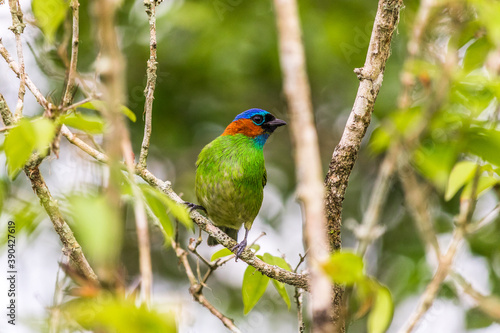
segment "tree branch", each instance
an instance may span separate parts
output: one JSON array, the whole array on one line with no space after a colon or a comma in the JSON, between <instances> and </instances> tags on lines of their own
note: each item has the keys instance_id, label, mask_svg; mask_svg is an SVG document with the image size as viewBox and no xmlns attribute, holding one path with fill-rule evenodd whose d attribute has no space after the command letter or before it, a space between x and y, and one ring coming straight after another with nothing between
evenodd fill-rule
<instances>
[{"instance_id":1,"label":"tree branch","mask_svg":"<svg viewBox=\"0 0 500 333\"><path fill-rule=\"evenodd\" d=\"M34 84L31 80L28 75L25 74L26 85L33 94L39 104L48 112L53 109L53 104L49 103L40 91ZM17 76L19 78L21 78L23 72L21 70L19 66L13 59L3 44L0 37L0 53L8 65Z\"/></svg>"},{"instance_id":2,"label":"tree branch","mask_svg":"<svg viewBox=\"0 0 500 333\"><path fill-rule=\"evenodd\" d=\"M66 83L65 89L62 101L62 106L63 108L68 106L72 103L74 94L76 88L75 81L75 77L77 74L77 69L79 37L79 7L80 5L78 0L71 0L70 6L72 9L72 36L71 55L69 67L67 72Z\"/></svg>"},{"instance_id":3,"label":"tree branch","mask_svg":"<svg viewBox=\"0 0 500 333\"><path fill-rule=\"evenodd\" d=\"M326 211L331 250L338 249L341 243L340 232L342 217L342 205L350 174L354 165L363 138L369 125L375 101L378 95L382 82L386 62L390 54L390 45L394 31L398 23L402 0L380 0L378 6L367 55L364 67L354 70L361 82L360 83L355 101L341 139L334 151L325 181L326 191Z\"/></svg>"},{"instance_id":4,"label":"tree branch","mask_svg":"<svg viewBox=\"0 0 500 333\"><path fill-rule=\"evenodd\" d=\"M152 113L154 94L156 83L157 59L156 27L156 12L157 0L144 0L144 5L146 8L146 12L148 16L150 29L150 56L147 62L147 82L145 90L145 97L146 97L144 109L145 119L145 124L144 133L139 160L139 166L145 168L147 164L147 160L149 149L152 126Z\"/></svg>"},{"instance_id":5,"label":"tree branch","mask_svg":"<svg viewBox=\"0 0 500 333\"><path fill-rule=\"evenodd\" d=\"M298 14L297 4L295 0L274 0L278 32L280 64L283 75L283 87L287 100L296 170L297 188L296 192L298 199L303 205L305 224L305 242L309 252L308 262L311 278L311 306L314 332L332 332L333 324L331 320L333 316L330 279L320 270L318 263L327 259L329 252L323 201L324 195L324 190L317 134L314 122L313 108L310 96L310 89L306 70L305 57Z\"/></svg>"},{"instance_id":6,"label":"tree branch","mask_svg":"<svg viewBox=\"0 0 500 333\"><path fill-rule=\"evenodd\" d=\"M9 5L12 18L12 25L9 29L15 34L16 45L17 55L19 63L19 73L20 83L18 95L18 100L14 116L16 120L21 119L24 105L24 98L26 90L26 75L25 70L24 57L22 47L21 35L23 32L26 25L23 21L23 14L20 5L19 0L9 0Z\"/></svg>"},{"instance_id":7,"label":"tree branch","mask_svg":"<svg viewBox=\"0 0 500 333\"><path fill-rule=\"evenodd\" d=\"M63 252L71 258L73 263L87 280L98 285L99 283L98 279L92 268L85 257L83 252L72 231L64 219L58 207L58 203L52 196L37 166L33 167L25 167L24 171L31 182L33 190L40 200L40 202L49 216L56 232L59 236L64 247Z\"/></svg>"}]
</instances>

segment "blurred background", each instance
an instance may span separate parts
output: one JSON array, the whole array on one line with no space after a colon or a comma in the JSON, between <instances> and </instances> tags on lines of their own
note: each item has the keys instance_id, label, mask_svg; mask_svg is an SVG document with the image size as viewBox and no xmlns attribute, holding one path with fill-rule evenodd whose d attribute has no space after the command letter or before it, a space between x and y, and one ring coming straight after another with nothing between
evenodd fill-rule
<instances>
[{"instance_id":1,"label":"blurred background","mask_svg":"<svg viewBox=\"0 0 500 333\"><path fill-rule=\"evenodd\" d=\"M200 150L223 131L238 113L253 107L264 109L287 121L278 56L277 35L272 2L232 0L192 1L168 0L157 8L158 58L158 74L153 113L153 130L148 168L159 178L171 181L175 191L188 201L195 201L194 188L195 161ZM355 97L359 82L353 72L354 67L363 67L377 5L374 0L299 1L308 70L325 175L333 151L340 138ZM0 326L2 332L46 332L49 308L53 305L62 246L23 174L13 182L7 181L6 168L2 167L2 213L0 217L1 235L9 218L18 222L19 282L19 325L13 330L2 320ZM390 288L396 305L394 319L389 332L396 332L417 304L419 296L431 279L436 264L428 254L404 205L403 191L396 181L391 189L381 220L387 232L368 249L367 270ZM301 210L295 199L295 179L289 131L285 126L274 133L264 148L268 177L263 206L249 236L252 241L263 231L267 234L258 241L262 251L284 256L294 267L303 253ZM343 218L345 227L362 220L384 150L373 150L370 142L371 132L398 110L397 100L400 93L400 75L407 54L406 47L419 1L405 1L373 117L351 177L344 202ZM206 297L245 332L292 332L297 330L295 304L289 311L275 290L270 288L251 313L244 317L241 293L241 284L246 263L233 261L216 271L205 290ZM153 303L160 308L180 307L180 332L227 332L219 320L190 298L189 285L175 255L164 244L162 232L151 226L154 291ZM127 105L137 116L137 122L129 124L135 152L137 157L142 139L146 62L149 56L149 26L142 2L125 0L119 14L119 31L121 46L126 59ZM500 293L500 224L498 218L483 232L477 233L462 246L456 259L456 268L480 291L486 294ZM101 185L105 176L101 167L63 139L59 159L52 156L44 162L41 169L54 196L62 201L73 193L93 191ZM474 309L474 303L446 283L439 298L415 332L457 333L462 332L491 333L500 331L500 326ZM23 36L27 71L43 93L58 101L64 81L64 67L54 46L46 42L33 24L29 1L20 1L29 26ZM92 77L97 51L89 1L81 1L79 72ZM437 222L438 239L445 247L449 240L460 198L445 202L442 198L442 189L430 180L434 216ZM126 281L130 283L139 275L137 245L132 209L125 208L124 241L121 256ZM0 60L0 91L13 109L16 102L18 84L5 62ZM16 54L13 35L7 28L11 24L8 5L0 5L0 37L11 54ZM478 206L478 215L485 214L498 200L495 192L483 196ZM38 115L42 110L27 91L25 114ZM355 238L348 227L342 229L343 248L354 247ZM353 323L349 332L363 332L366 324L361 320ZM427 38L449 40L449 31L444 30ZM208 257L216 250L203 244L199 250ZM1 267L6 261L5 240L2 236ZM448 164L443 160L443 168L449 173L457 155ZM179 237L185 241L194 234L184 230ZM0 292L4 298L5 279L0 278ZM58 36L63 36L68 24L59 27ZM2 153L0 163L4 165L5 157Z\"/></svg>"}]
</instances>

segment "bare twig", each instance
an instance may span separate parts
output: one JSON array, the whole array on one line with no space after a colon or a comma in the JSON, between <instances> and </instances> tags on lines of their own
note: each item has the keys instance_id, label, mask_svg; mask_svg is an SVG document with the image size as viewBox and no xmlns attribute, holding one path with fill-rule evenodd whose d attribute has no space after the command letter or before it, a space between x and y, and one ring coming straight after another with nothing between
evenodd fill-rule
<instances>
[{"instance_id":1,"label":"bare twig","mask_svg":"<svg viewBox=\"0 0 500 333\"><path fill-rule=\"evenodd\" d=\"M9 5L12 18L12 25L9 29L15 34L17 55L19 63L19 73L20 83L18 95L18 99L15 112L14 117L16 121L20 119L22 115L24 104L24 98L26 90L26 77L24 59L21 36L23 32L26 25L23 21L23 14L20 5L19 0L9 0Z\"/></svg>"},{"instance_id":2,"label":"bare twig","mask_svg":"<svg viewBox=\"0 0 500 333\"><path fill-rule=\"evenodd\" d=\"M77 68L79 37L79 7L80 5L78 0L71 0L72 16L72 36L71 55L69 67L67 72L66 83L65 89L62 101L62 107L67 107L72 103L74 92L76 88L75 81L75 77L77 74Z\"/></svg>"},{"instance_id":3,"label":"bare twig","mask_svg":"<svg viewBox=\"0 0 500 333\"><path fill-rule=\"evenodd\" d=\"M14 120L11 112L6 101L5 101L4 97L0 92L0 115L5 126L8 127L13 125L14 124Z\"/></svg>"},{"instance_id":4,"label":"bare twig","mask_svg":"<svg viewBox=\"0 0 500 333\"><path fill-rule=\"evenodd\" d=\"M333 324L331 320L333 313L331 305L331 283L329 279L320 269L318 263L327 259L329 251L326 230L326 221L323 202L324 190L318 142L310 94L310 89L305 67L305 57L298 14L297 4L295 0L274 0L278 31L280 64L283 75L283 85L285 94L287 98L296 170L297 188L297 197L303 206L305 222L305 240L306 246L309 250L309 259L308 263L311 277L311 307L313 319L313 331L318 332L332 332Z\"/></svg>"},{"instance_id":5,"label":"bare twig","mask_svg":"<svg viewBox=\"0 0 500 333\"><path fill-rule=\"evenodd\" d=\"M477 189L480 173L480 168L478 165L472 184L472 189L470 198L466 199L461 202L459 215L456 222L456 227L453 233L452 239L446 253L439 258L439 264L436 272L420 299L420 303L418 307L410 317L404 327L398 332L403 333L411 333L420 320L432 305L436 297L440 287L444 280L448 275L451 269L454 257L459 245L463 239L467 225L470 221L475 208Z\"/></svg>"},{"instance_id":6,"label":"bare twig","mask_svg":"<svg viewBox=\"0 0 500 333\"><path fill-rule=\"evenodd\" d=\"M472 297L476 302L480 310L498 322L500 319L500 298L497 296L486 296L482 294L473 288L471 284L467 281L459 274L451 270L450 275L455 283L463 289L465 293Z\"/></svg>"},{"instance_id":7,"label":"bare twig","mask_svg":"<svg viewBox=\"0 0 500 333\"><path fill-rule=\"evenodd\" d=\"M31 80L28 75L25 75L26 86L33 94L37 101L44 109L49 111L53 109L53 105L47 101L47 100L40 91ZM19 66L13 59L7 50L4 46L0 38L0 53L9 66L16 75L20 78L22 74L21 70Z\"/></svg>"},{"instance_id":8,"label":"bare twig","mask_svg":"<svg viewBox=\"0 0 500 333\"><path fill-rule=\"evenodd\" d=\"M188 252L181 248L177 242L173 241L172 240L171 244L177 256L184 267L187 276L190 283L190 287L189 290L195 301L196 301L202 305L206 308L214 315L221 320L222 323L232 332L237 333L241 333L241 332L231 319L227 317L214 307L204 296L202 292L203 286L205 281L199 282L196 277L191 267L187 258Z\"/></svg>"},{"instance_id":9,"label":"bare twig","mask_svg":"<svg viewBox=\"0 0 500 333\"><path fill-rule=\"evenodd\" d=\"M147 62L147 82L145 90L145 97L146 97L144 109L145 119L144 135L139 159L139 167L145 168L147 164L147 158L149 150L150 140L152 128L152 112L156 80L157 60L156 25L156 10L157 0L144 0L144 3L149 20L150 34L150 56Z\"/></svg>"},{"instance_id":10,"label":"bare twig","mask_svg":"<svg viewBox=\"0 0 500 333\"><path fill-rule=\"evenodd\" d=\"M380 168L371 195L369 204L367 209L363 216L363 220L360 226L354 231L359 240L357 249L357 253L361 256L364 256L369 244L381 234L381 227L378 227L377 224L391 184L391 179L396 163L398 151L394 149L389 151Z\"/></svg>"}]
</instances>

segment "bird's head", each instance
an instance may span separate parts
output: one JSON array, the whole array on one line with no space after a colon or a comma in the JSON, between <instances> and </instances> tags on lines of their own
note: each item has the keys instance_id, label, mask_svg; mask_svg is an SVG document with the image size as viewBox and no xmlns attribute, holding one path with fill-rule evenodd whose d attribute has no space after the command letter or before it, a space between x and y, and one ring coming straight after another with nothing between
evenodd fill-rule
<instances>
[{"instance_id":1,"label":"bird's head","mask_svg":"<svg viewBox=\"0 0 500 333\"><path fill-rule=\"evenodd\" d=\"M254 139L258 146L263 147L263 146L267 139L274 131L278 127L286 125L285 121L278 119L270 113L264 110L255 108L246 111L236 116L232 123L229 124L222 135L231 135L242 134Z\"/></svg>"}]
</instances>

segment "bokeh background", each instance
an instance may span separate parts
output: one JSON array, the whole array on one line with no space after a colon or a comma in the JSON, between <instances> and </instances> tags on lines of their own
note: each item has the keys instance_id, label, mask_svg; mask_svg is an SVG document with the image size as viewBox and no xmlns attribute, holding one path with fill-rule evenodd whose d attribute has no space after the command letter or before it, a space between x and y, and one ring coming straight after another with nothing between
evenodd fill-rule
<instances>
[{"instance_id":1,"label":"bokeh background","mask_svg":"<svg viewBox=\"0 0 500 333\"><path fill-rule=\"evenodd\" d=\"M285 100L283 96L273 4L269 1L218 0L169 0L159 5L157 15L158 47L158 75L153 114L153 132L148 167L158 177L172 182L174 190L186 200L195 202L194 187L195 160L202 147L220 134L236 114L253 107L262 108L287 121ZM340 138L357 91L358 81L352 69L363 66L377 4L375 0L299 1L307 63L323 165L325 175L334 148ZM0 327L1 332L37 332L46 330L48 313L56 286L61 245L24 176L11 183L6 178L6 168L0 167L5 188L0 227L13 217L23 229L19 233L19 325L13 331L2 319ZM416 305L420 295L432 276L436 263L428 256L404 205L403 193L397 181L391 191L381 219L388 231L368 249L367 270L390 288L396 305L394 319L389 332L396 332ZM268 179L263 206L250 234L251 241L262 232L268 234L258 241L262 251L284 256L294 266L303 252L301 212L295 198L295 181L289 129L285 127L275 132L266 145L265 154ZM355 239L348 226L361 219L366 208L381 157L369 145L372 132L388 116L397 110L397 98L400 92L400 74L406 54L406 43L419 1L409 0L402 11L373 118L352 174L344 203L343 248L354 247ZM214 273L204 293L215 306L234 320L244 332L292 332L298 330L294 306L289 312L277 293L271 287L249 315L244 316L240 289L246 263L230 262ZM159 308L180 307L180 332L225 332L226 328L204 308L192 301L187 289L189 285L172 251L164 247L161 231L151 227L154 280L154 302ZM136 155L142 140L146 61L149 56L149 28L142 2L125 0L119 14L119 33L126 62L127 105L138 117L138 122L129 124ZM500 293L500 248L498 244L500 224L497 220L488 231L464 244L456 259L457 269L469 278L474 287L485 294ZM101 168L63 140L59 159L52 157L43 163L42 170L54 195L62 200L73 193L93 190L102 183L104 175ZM445 284L440 296L416 332L456 333L460 332L491 333L500 331L500 326L486 321L471 310L473 302L458 296L453 288ZM38 28L29 24L24 35L27 72L46 95L58 100L64 78L64 69L55 49L44 41ZM79 71L92 77L97 50L90 4L81 0L81 25ZM132 211L125 209L125 238L121 256L127 281L131 282L139 275L137 246ZM439 240L447 244L453 224L452 217L458 210L458 198L446 203L436 195L432 197L437 208ZM4 62L0 61L0 90L13 109L17 97L17 81ZM0 36L12 55L16 53L13 35L7 28L10 24L8 5L0 5ZM41 110L28 91L26 95L26 115L37 115ZM351 326L350 332L364 332L364 323L362 319ZM493 193L484 197L485 210L497 199ZM20 1L29 23L30 1ZM6 257L3 245L0 254L0 266L4 267ZM201 252L208 256L215 250L202 245ZM4 298L5 280L0 278L0 293ZM186 240L194 235L185 230L180 237ZM57 33L62 35L69 26L62 26Z\"/></svg>"}]
</instances>

